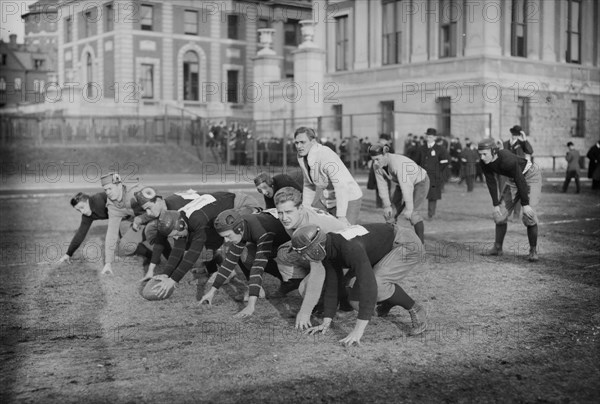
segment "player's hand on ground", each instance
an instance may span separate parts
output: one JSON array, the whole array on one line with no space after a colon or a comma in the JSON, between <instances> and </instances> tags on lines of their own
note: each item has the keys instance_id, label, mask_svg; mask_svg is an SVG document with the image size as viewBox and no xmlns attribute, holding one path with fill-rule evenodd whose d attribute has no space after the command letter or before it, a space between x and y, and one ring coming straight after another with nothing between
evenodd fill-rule
<instances>
[{"instance_id":1,"label":"player's hand on ground","mask_svg":"<svg viewBox=\"0 0 600 404\"><path fill-rule=\"evenodd\" d=\"M327 318L325 318L322 324L317 326L312 327L306 330L305 333L311 335L318 333L326 334L330 327L331 323L331 319Z\"/></svg>"},{"instance_id":2,"label":"player's hand on ground","mask_svg":"<svg viewBox=\"0 0 600 404\"><path fill-rule=\"evenodd\" d=\"M360 340L362 336L362 333L360 333L355 330L353 330L348 336L338 342L341 342L344 346L348 347L351 346L355 344L360 347Z\"/></svg>"},{"instance_id":3,"label":"player's hand on ground","mask_svg":"<svg viewBox=\"0 0 600 404\"><path fill-rule=\"evenodd\" d=\"M233 316L236 318L245 318L253 315L255 309L253 307L247 306L245 308Z\"/></svg>"},{"instance_id":4,"label":"player's hand on ground","mask_svg":"<svg viewBox=\"0 0 600 404\"><path fill-rule=\"evenodd\" d=\"M301 330L308 329L312 327L312 325L310 321L310 314L305 314L301 312L299 312L296 317L295 328Z\"/></svg>"},{"instance_id":5,"label":"player's hand on ground","mask_svg":"<svg viewBox=\"0 0 600 404\"><path fill-rule=\"evenodd\" d=\"M212 305L212 301L214 297L214 292L211 287L211 290L207 292L207 293L203 295L199 302L200 305L206 304L206 305L210 306Z\"/></svg>"},{"instance_id":6,"label":"player's hand on ground","mask_svg":"<svg viewBox=\"0 0 600 404\"><path fill-rule=\"evenodd\" d=\"M162 298L166 296L175 286L176 282L172 279L164 275L156 275L152 279L159 281L151 290L157 293L157 297Z\"/></svg>"},{"instance_id":7,"label":"player's hand on ground","mask_svg":"<svg viewBox=\"0 0 600 404\"><path fill-rule=\"evenodd\" d=\"M57 263L59 265L64 263L71 264L71 257L68 255L66 254L62 256Z\"/></svg>"},{"instance_id":8,"label":"player's hand on ground","mask_svg":"<svg viewBox=\"0 0 600 404\"><path fill-rule=\"evenodd\" d=\"M113 274L112 267L111 263L106 263L103 268L101 272L102 275L107 274Z\"/></svg>"}]
</instances>

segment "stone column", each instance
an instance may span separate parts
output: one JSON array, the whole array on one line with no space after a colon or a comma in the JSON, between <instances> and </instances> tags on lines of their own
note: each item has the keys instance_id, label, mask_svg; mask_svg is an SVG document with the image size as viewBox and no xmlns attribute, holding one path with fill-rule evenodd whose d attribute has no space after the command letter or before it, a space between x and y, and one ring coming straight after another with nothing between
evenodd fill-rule
<instances>
[{"instance_id":1,"label":"stone column","mask_svg":"<svg viewBox=\"0 0 600 404\"><path fill-rule=\"evenodd\" d=\"M299 22L302 24L303 43L300 44L297 50L293 52L294 66L294 86L297 92L294 104L294 115L299 118L312 117L318 117L323 115L323 96L325 65L325 51L320 48L313 42L315 23L309 20Z\"/></svg>"},{"instance_id":2,"label":"stone column","mask_svg":"<svg viewBox=\"0 0 600 404\"><path fill-rule=\"evenodd\" d=\"M253 70L254 93L250 97L253 102L253 116L254 120L269 120L273 118L271 114L273 107L269 95L269 91L271 87L268 83L277 82L281 79L281 71L280 67L283 56L277 56L276 52L272 49L275 29L266 28L258 30L260 33L260 44L263 48L258 51L256 57L252 58L254 63Z\"/></svg>"}]
</instances>

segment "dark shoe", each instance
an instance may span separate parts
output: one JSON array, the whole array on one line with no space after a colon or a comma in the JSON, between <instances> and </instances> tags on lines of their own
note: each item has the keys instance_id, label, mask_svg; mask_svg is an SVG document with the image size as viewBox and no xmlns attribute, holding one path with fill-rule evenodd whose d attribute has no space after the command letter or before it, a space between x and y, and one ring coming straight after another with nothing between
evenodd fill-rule
<instances>
[{"instance_id":1,"label":"dark shoe","mask_svg":"<svg viewBox=\"0 0 600 404\"><path fill-rule=\"evenodd\" d=\"M303 279L294 278L284 282L282 281L279 288L278 289L278 293L280 296L284 296L293 291L294 290L298 289L299 286L302 280Z\"/></svg>"},{"instance_id":2,"label":"dark shoe","mask_svg":"<svg viewBox=\"0 0 600 404\"><path fill-rule=\"evenodd\" d=\"M388 315L390 311L393 307L393 305L383 302L385 303L381 303L377 304L376 308L376 312L378 317L384 317Z\"/></svg>"},{"instance_id":3,"label":"dark shoe","mask_svg":"<svg viewBox=\"0 0 600 404\"><path fill-rule=\"evenodd\" d=\"M492 248L485 251L484 251L483 255L486 256L501 256L503 255L503 251L501 247L499 247L496 245L495 244Z\"/></svg>"},{"instance_id":4,"label":"dark shoe","mask_svg":"<svg viewBox=\"0 0 600 404\"><path fill-rule=\"evenodd\" d=\"M418 335L422 333L426 330L427 326L427 318L428 314L426 308L416 302L415 304L409 311L411 318L412 326L411 330L409 334L413 336Z\"/></svg>"},{"instance_id":5,"label":"dark shoe","mask_svg":"<svg viewBox=\"0 0 600 404\"><path fill-rule=\"evenodd\" d=\"M539 258L537 253L536 248L531 248L528 256L528 260L531 262L535 262L539 261Z\"/></svg>"}]
</instances>

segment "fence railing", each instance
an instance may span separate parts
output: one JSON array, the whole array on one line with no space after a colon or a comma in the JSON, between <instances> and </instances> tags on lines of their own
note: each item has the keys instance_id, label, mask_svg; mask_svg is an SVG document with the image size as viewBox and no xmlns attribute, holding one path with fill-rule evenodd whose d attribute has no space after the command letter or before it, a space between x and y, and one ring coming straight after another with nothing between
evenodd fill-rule
<instances>
[{"instance_id":1,"label":"fence railing","mask_svg":"<svg viewBox=\"0 0 600 404\"><path fill-rule=\"evenodd\" d=\"M438 127L443 117L450 131L460 135L461 140L468 136L475 140L491 133L489 114L452 114L448 116L433 113L394 111L388 118L379 113L346 114L307 118L297 117L267 120L255 120L232 117L203 117L183 108L168 105L162 116L143 117L133 116L100 117L96 116L27 116L6 115L0 116L0 145L28 146L95 144L175 144L188 149L192 147L201 161L231 165L298 166L293 140L293 133L300 125L314 128L322 141L334 149L352 171L366 167L368 160L368 146L377 139L380 133L387 133L392 139L397 153L402 153L406 139L415 134L421 137L426 127ZM552 159L552 170L557 170L557 162L565 155L536 155L540 159Z\"/></svg>"}]
</instances>

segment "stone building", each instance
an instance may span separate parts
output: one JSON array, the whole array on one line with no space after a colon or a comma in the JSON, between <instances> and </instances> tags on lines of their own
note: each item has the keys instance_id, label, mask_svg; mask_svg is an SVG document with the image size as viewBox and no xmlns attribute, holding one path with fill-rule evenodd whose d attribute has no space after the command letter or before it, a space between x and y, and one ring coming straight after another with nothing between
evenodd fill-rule
<instances>
[{"instance_id":1,"label":"stone building","mask_svg":"<svg viewBox=\"0 0 600 404\"><path fill-rule=\"evenodd\" d=\"M322 115L338 117L322 127L326 131L334 128L342 135L375 138L379 132L391 133L401 145L408 133L422 135L427 127L436 127L440 134L475 139L485 136L508 139L510 126L521 125L529 135L539 162L550 164L543 156L564 155L565 145L570 139L581 150L585 150L600 138L600 105L599 2L592 0L389 0L370 1L350 0L314 0L312 17L316 23L315 40L317 47L323 50L324 86L331 86L333 96L322 100ZM359 119L363 113L373 113L378 119ZM351 125L345 117L357 114Z\"/></svg>"}]
</instances>

